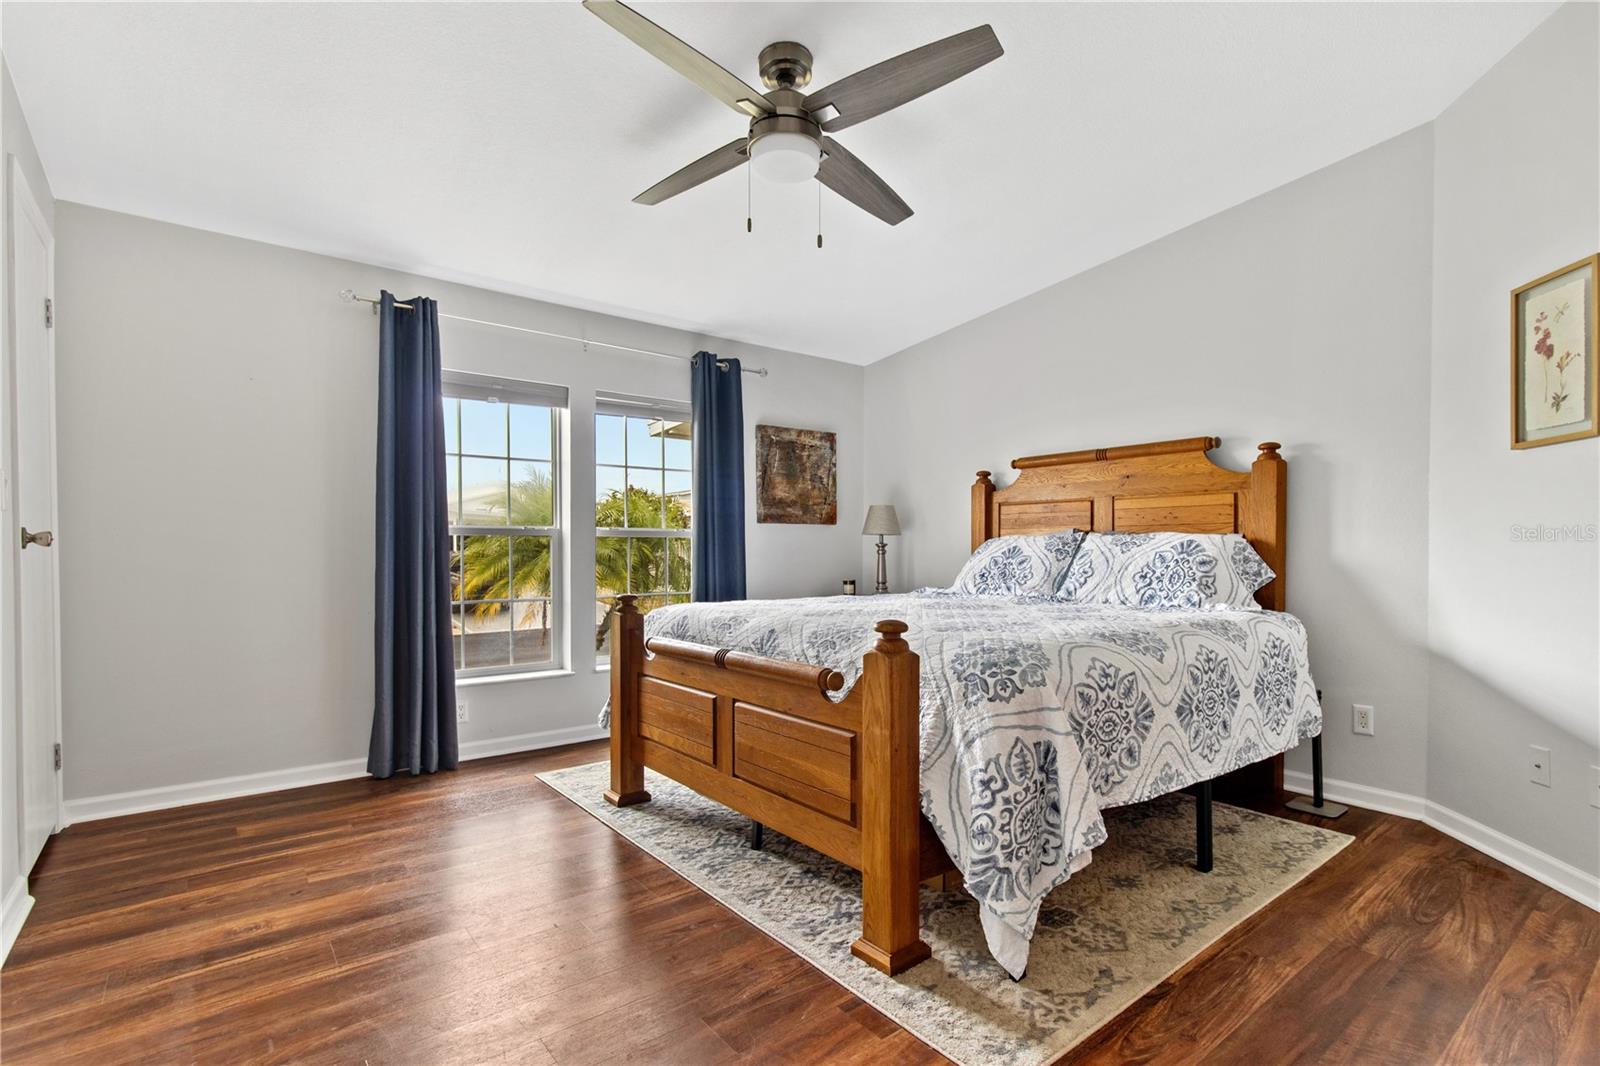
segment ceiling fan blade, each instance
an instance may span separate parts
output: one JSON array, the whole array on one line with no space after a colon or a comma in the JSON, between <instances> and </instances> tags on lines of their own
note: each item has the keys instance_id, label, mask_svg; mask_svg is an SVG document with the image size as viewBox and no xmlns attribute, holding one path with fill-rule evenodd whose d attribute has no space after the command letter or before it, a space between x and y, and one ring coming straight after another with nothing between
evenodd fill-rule
<instances>
[{"instance_id":1,"label":"ceiling fan blade","mask_svg":"<svg viewBox=\"0 0 1600 1066\"><path fill-rule=\"evenodd\" d=\"M690 163L634 198L635 203L654 205L666 200L732 169L747 161L747 138L741 137Z\"/></svg>"},{"instance_id":2,"label":"ceiling fan blade","mask_svg":"<svg viewBox=\"0 0 1600 1066\"><path fill-rule=\"evenodd\" d=\"M774 113L774 108L761 94L730 72L661 27L618 0L583 0L583 6L651 54L710 94L747 117L756 117Z\"/></svg>"},{"instance_id":3,"label":"ceiling fan blade","mask_svg":"<svg viewBox=\"0 0 1600 1066\"><path fill-rule=\"evenodd\" d=\"M804 105L814 116L830 106L839 114L822 122L822 128L833 133L902 105L983 66L1002 55L1003 50L990 25L983 25L913 50L843 78L808 95Z\"/></svg>"},{"instance_id":4,"label":"ceiling fan blade","mask_svg":"<svg viewBox=\"0 0 1600 1066\"><path fill-rule=\"evenodd\" d=\"M826 154L819 167L816 179L831 190L892 226L900 223L913 214L912 209L872 170L830 137L823 137L823 147Z\"/></svg>"}]
</instances>

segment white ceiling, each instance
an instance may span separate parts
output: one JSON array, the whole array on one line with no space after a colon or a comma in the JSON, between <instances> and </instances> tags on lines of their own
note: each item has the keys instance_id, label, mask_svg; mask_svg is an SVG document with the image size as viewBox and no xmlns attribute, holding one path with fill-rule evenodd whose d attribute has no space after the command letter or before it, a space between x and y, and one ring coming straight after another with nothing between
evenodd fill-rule
<instances>
[{"instance_id":1,"label":"white ceiling","mask_svg":"<svg viewBox=\"0 0 1600 1066\"><path fill-rule=\"evenodd\" d=\"M537 4L4 4L3 46L56 197L756 343L860 363L871 362L1431 119L1555 8L1554 4L1253 4L639 3L641 10L753 84L757 51L770 40L798 39L816 53L815 87L889 56L983 22L992 23L1007 54L984 69L838 137L908 200L916 216L892 229L826 192L823 199L825 249L815 248L816 186L754 185L755 233L745 234L745 172L732 172L659 207L635 206L630 197L683 164L744 132L741 119L572 2Z\"/></svg>"}]
</instances>

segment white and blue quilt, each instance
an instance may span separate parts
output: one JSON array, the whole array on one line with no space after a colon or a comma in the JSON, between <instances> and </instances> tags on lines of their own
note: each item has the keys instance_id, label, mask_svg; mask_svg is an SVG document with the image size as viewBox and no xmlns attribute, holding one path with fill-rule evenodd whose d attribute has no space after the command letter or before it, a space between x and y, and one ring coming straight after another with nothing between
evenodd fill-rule
<instances>
[{"instance_id":1,"label":"white and blue quilt","mask_svg":"<svg viewBox=\"0 0 1600 1066\"><path fill-rule=\"evenodd\" d=\"M1321 732L1321 713L1308 664L1306 630L1294 616L1276 612L1220 608L1157 611L1052 600L974 596L932 589L897 595L687 604L658 608L645 616L646 637L660 636L838 669L847 678L842 700L858 678L878 620L896 618L910 625L905 638L921 657L920 698L921 806L980 907L990 951L1014 977L1026 970L1028 945L1043 897L1088 862L1092 850L1107 838L1101 810L1156 797L1258 761Z\"/></svg>"}]
</instances>

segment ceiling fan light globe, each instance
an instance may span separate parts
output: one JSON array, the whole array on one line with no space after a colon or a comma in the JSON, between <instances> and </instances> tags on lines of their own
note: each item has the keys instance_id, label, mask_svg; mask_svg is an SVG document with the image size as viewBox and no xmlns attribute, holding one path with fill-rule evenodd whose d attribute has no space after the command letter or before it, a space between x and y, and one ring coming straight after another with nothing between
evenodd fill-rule
<instances>
[{"instance_id":1,"label":"ceiling fan light globe","mask_svg":"<svg viewBox=\"0 0 1600 1066\"><path fill-rule=\"evenodd\" d=\"M799 133L780 131L766 134L755 141L750 150L752 167L763 179L783 183L797 183L810 180L816 176L822 154L817 140Z\"/></svg>"}]
</instances>

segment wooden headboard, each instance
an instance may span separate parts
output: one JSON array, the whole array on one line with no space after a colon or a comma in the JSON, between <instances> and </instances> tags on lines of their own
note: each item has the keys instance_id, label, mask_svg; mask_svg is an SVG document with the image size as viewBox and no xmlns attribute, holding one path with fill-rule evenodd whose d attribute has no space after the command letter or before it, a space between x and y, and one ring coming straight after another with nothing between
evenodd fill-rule
<instances>
[{"instance_id":1,"label":"wooden headboard","mask_svg":"<svg viewBox=\"0 0 1600 1066\"><path fill-rule=\"evenodd\" d=\"M1196 437L1178 440L1024 457L1010 463L1020 474L1006 489L995 488L988 471L979 471L972 492L972 547L994 536L1051 532L1072 528L1105 532L1175 531L1243 534L1279 577L1255 593L1259 603L1268 609L1285 610L1287 466L1275 441L1259 444L1260 453L1248 472L1229 470L1213 463L1206 453L1220 443L1216 437Z\"/></svg>"}]
</instances>

